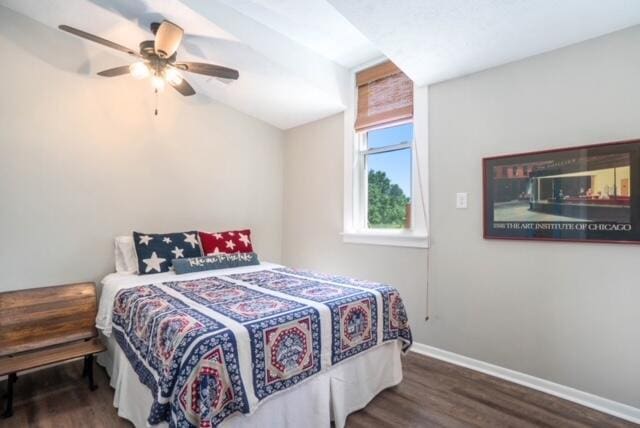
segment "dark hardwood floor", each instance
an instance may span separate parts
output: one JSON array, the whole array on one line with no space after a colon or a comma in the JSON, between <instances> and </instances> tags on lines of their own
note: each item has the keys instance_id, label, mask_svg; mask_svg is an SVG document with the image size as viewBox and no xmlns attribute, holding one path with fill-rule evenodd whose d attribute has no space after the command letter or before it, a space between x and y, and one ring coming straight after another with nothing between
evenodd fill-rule
<instances>
[{"instance_id":1,"label":"dark hardwood floor","mask_svg":"<svg viewBox=\"0 0 640 428\"><path fill-rule=\"evenodd\" d=\"M349 416L347 423L348 428L411 427L631 427L636 425L570 402L486 375L413 353L404 358L404 379L401 384L382 392L364 409ZM100 388L94 392L88 392L85 379L81 379L82 362L73 363L19 376L14 403L14 417L0 420L0 427L106 427L132 427L130 423L118 417L113 404L113 390L109 387L106 372L100 366L96 370L96 381ZM6 380L0 386L2 393L6 392Z\"/></svg>"},{"instance_id":2,"label":"dark hardwood floor","mask_svg":"<svg viewBox=\"0 0 640 428\"><path fill-rule=\"evenodd\" d=\"M18 373L18 381L14 385L14 415L7 419L0 419L0 427L14 428L37 427L46 428L79 427L111 428L124 427L131 428L133 425L117 416L117 411L113 406L114 391L109 385L107 374L103 368L96 365L94 369L95 382L99 387L94 392L89 391L85 378L81 378L83 361L74 362L21 375ZM0 389L3 398L1 411L4 411L4 394L7 388L7 381L2 381Z\"/></svg>"},{"instance_id":3,"label":"dark hardwood floor","mask_svg":"<svg viewBox=\"0 0 640 428\"><path fill-rule=\"evenodd\" d=\"M411 352L403 361L404 378L402 383L381 393L364 409L349 416L347 423L349 428L379 427L636 427L637 425L559 398L481 373Z\"/></svg>"}]
</instances>

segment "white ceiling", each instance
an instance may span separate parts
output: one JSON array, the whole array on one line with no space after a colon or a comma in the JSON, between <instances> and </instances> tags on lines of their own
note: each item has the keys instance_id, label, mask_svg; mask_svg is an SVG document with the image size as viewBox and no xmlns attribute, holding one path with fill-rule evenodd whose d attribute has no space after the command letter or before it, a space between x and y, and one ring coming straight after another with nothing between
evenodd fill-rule
<instances>
[{"instance_id":1,"label":"white ceiling","mask_svg":"<svg viewBox=\"0 0 640 428\"><path fill-rule=\"evenodd\" d=\"M420 86L468 74L586 40L640 23L640 1L636 0L327 0L378 48Z\"/></svg>"},{"instance_id":2,"label":"white ceiling","mask_svg":"<svg viewBox=\"0 0 640 428\"><path fill-rule=\"evenodd\" d=\"M152 39L148 24L167 18L184 27L188 35L178 53L180 60L205 61L236 68L240 71L240 80L231 83L190 73L187 77L199 94L199 100L214 99L285 130L342 111L352 90L349 69L385 55L391 59L420 86L467 74L581 41L640 23L640 0L46 0L0 0L0 4L25 15L52 29L65 23L135 49L140 41ZM80 52L69 52L70 57L83 55L84 66L73 71L89 78L99 70L131 62L130 57L89 42L79 42L85 49ZM54 55L43 54L54 66L58 62ZM61 32L59 37L74 37Z\"/></svg>"},{"instance_id":3,"label":"white ceiling","mask_svg":"<svg viewBox=\"0 0 640 428\"><path fill-rule=\"evenodd\" d=\"M381 56L381 52L340 14L336 9L324 0L303 1L299 0L219 0L225 4L278 32L306 47L347 68L351 68Z\"/></svg>"},{"instance_id":4,"label":"white ceiling","mask_svg":"<svg viewBox=\"0 0 640 428\"><path fill-rule=\"evenodd\" d=\"M0 4L25 15L55 30L59 24L67 24L135 49L140 41L154 38L148 29L150 23L165 18L178 23L189 33L178 53L178 60L206 61L235 68L240 71L240 80L231 83L192 74L185 76L198 93L284 129L294 127L344 110L349 84L349 73L348 69L314 49L311 41L314 31L308 28L300 38L306 37L305 45L226 5L224 1L187 0L40 0L0 0ZM131 57L83 40L89 56L91 72L131 62ZM361 46L363 39L344 18L331 25L341 34L357 34L352 41L345 41L343 45ZM108 52L115 62L108 64L96 52ZM324 0L311 0L328 10L334 11ZM60 31L60 37L75 37ZM181 96L170 91L166 96ZM68 55L78 54L70 51Z\"/></svg>"}]
</instances>

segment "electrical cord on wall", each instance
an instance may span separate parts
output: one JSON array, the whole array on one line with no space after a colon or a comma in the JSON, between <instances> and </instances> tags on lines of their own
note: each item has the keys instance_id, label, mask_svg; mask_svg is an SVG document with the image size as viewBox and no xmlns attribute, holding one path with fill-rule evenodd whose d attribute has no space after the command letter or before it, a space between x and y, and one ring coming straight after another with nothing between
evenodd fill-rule
<instances>
[{"instance_id":1,"label":"electrical cord on wall","mask_svg":"<svg viewBox=\"0 0 640 428\"><path fill-rule=\"evenodd\" d=\"M418 180L420 196L425 224L426 224L428 220L427 209L425 202L423 187L423 183L421 171L421 165L418 150L418 144L414 141L413 146L416 158L416 168L418 176ZM426 281L426 295L425 308L426 310L425 321L429 321L430 317L429 302L430 302L429 295L429 284L430 262L430 257L429 250L427 250L427 257L426 264L427 268Z\"/></svg>"}]
</instances>

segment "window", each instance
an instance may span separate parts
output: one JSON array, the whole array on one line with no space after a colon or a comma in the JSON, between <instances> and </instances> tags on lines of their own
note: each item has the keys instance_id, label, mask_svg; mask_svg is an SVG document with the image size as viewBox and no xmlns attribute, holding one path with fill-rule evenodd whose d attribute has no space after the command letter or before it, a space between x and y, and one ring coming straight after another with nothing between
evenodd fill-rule
<instances>
[{"instance_id":1,"label":"window","mask_svg":"<svg viewBox=\"0 0 640 428\"><path fill-rule=\"evenodd\" d=\"M360 154L365 175L361 181L364 186L362 194L366 196L366 202L363 206L366 212L362 217L366 220L368 229L411 229L411 185L413 126L412 122L400 125L371 130L363 133L363 146Z\"/></svg>"},{"instance_id":2,"label":"window","mask_svg":"<svg viewBox=\"0 0 640 428\"><path fill-rule=\"evenodd\" d=\"M347 128L345 134L345 216L343 237L345 242L420 247L426 247L426 212L424 208L423 185L418 166L426 166L426 147L423 153L425 158L419 160L415 135L418 128L423 136L426 127L417 128L414 119L414 83L393 63L387 61L354 74L355 91L353 102L345 118Z\"/></svg>"}]
</instances>

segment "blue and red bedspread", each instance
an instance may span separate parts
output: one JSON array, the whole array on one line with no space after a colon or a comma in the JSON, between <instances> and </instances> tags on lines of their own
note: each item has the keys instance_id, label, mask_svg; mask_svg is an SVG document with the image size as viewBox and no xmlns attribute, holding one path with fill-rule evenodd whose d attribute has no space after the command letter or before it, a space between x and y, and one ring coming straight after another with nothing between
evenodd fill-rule
<instances>
[{"instance_id":1,"label":"blue and red bedspread","mask_svg":"<svg viewBox=\"0 0 640 428\"><path fill-rule=\"evenodd\" d=\"M165 421L174 427L214 427L234 413L250 413L261 400L293 386L337 363L387 341L400 340L406 352L412 341L407 316L399 293L392 286L344 277L286 268L275 268L246 273L141 286L120 290L116 296L113 312L113 334L141 380L151 391L155 401L147 422L155 424Z\"/></svg>"}]
</instances>

